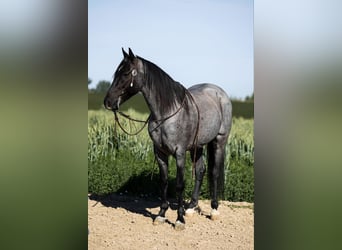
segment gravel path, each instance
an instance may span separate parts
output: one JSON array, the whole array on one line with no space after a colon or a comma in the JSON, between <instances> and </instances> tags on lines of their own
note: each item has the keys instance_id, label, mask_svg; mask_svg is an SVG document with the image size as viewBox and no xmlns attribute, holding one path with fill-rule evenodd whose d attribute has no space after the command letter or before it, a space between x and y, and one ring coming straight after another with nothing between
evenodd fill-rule
<instances>
[{"instance_id":1,"label":"gravel path","mask_svg":"<svg viewBox=\"0 0 342 250\"><path fill-rule=\"evenodd\" d=\"M182 231L177 231L173 228L177 215L175 203L170 202L171 208L166 212L167 222L161 225L154 226L152 222L159 210L160 203L157 199L139 198L122 195L112 195L105 198L91 197L88 200L88 226L90 232L88 236L88 249L137 249L141 250L146 249L253 249L254 241L254 218L253 203L221 201L219 206L220 216L218 220L213 221L207 218L210 211L210 201L202 199L199 203L202 213L198 213L191 217L186 217L186 228Z\"/></svg>"}]
</instances>

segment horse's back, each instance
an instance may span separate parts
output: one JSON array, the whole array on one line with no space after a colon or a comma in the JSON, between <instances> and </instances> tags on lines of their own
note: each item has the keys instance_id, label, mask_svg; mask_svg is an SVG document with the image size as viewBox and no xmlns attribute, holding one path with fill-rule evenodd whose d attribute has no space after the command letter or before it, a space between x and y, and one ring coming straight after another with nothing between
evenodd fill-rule
<instances>
[{"instance_id":1,"label":"horse's back","mask_svg":"<svg viewBox=\"0 0 342 250\"><path fill-rule=\"evenodd\" d=\"M204 84L199 84L191 86L188 90L198 102L202 102L210 105L209 103L213 104L220 105L220 110L223 106L224 110L222 110L223 115L228 116L225 118L230 118L231 120L232 112L232 105L230 100L227 94L222 88L218 86L213 84L203 83Z\"/></svg>"},{"instance_id":2,"label":"horse's back","mask_svg":"<svg viewBox=\"0 0 342 250\"><path fill-rule=\"evenodd\" d=\"M192 86L189 88L188 89L190 92L196 95L199 94L211 94L215 93L220 94L226 98L229 99L229 98L226 92L220 87L214 84L206 83L200 83L202 84L197 84Z\"/></svg>"}]
</instances>

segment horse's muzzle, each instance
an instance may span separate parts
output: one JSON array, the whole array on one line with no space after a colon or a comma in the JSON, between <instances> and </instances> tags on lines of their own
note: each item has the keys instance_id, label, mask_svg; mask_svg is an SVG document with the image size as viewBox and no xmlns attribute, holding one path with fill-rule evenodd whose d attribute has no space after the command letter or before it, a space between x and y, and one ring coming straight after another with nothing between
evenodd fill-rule
<instances>
[{"instance_id":1,"label":"horse's muzzle","mask_svg":"<svg viewBox=\"0 0 342 250\"><path fill-rule=\"evenodd\" d=\"M120 98L119 96L118 100L114 101L112 101L108 98L106 97L104 101L104 106L107 110L116 111L119 109L120 102Z\"/></svg>"}]
</instances>

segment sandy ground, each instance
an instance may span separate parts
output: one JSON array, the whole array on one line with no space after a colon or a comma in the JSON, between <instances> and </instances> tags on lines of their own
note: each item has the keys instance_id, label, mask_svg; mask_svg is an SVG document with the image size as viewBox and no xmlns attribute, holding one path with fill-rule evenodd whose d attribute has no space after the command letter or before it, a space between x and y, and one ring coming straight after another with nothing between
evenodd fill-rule
<instances>
[{"instance_id":1,"label":"sandy ground","mask_svg":"<svg viewBox=\"0 0 342 250\"><path fill-rule=\"evenodd\" d=\"M137 249L141 250L146 249L253 249L254 241L254 219L253 204L244 202L235 202L221 201L219 208L220 216L218 220L213 221L208 218L210 211L210 201L206 200L200 201L201 214L197 213L190 217L185 217L186 223L186 228L182 231L176 231L173 226L177 216L175 201L170 200L171 208L166 212L167 222L161 225L153 225L153 220L158 213L160 204L159 200L145 197L133 197L122 195L112 195L105 198L94 197L90 196L88 200L88 225L89 229L88 242L88 249Z\"/></svg>"}]
</instances>

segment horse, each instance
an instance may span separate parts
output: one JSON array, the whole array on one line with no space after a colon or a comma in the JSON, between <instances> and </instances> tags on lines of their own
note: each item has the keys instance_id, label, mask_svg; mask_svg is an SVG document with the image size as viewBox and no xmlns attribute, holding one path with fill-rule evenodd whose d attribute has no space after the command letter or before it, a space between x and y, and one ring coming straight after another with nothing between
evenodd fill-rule
<instances>
[{"instance_id":1,"label":"horse","mask_svg":"<svg viewBox=\"0 0 342 250\"><path fill-rule=\"evenodd\" d=\"M187 89L178 82L173 80L170 76L155 64L134 54L130 48L128 54L122 47L123 59L116 69L112 83L104 99L104 107L114 113L118 111L120 105L130 98L138 93L142 93L151 113L148 120L148 131L153 143L155 157L159 167L160 178L161 200L160 211L153 221L155 225L164 223L166 219L165 214L170 205L167 200L168 178L168 160L170 155L175 158L177 170L176 177L176 191L178 203L177 214L177 219L174 226L177 231L185 228L185 222L184 215L191 215L198 207L198 199L203 177L206 171L203 158L203 147L207 147L209 189L211 198L211 220L219 217L218 206L218 195L224 191L224 164L225 150L232 123L232 104L227 94L219 87L213 84L198 84ZM195 184L190 203L185 211L183 198L185 185L184 178L186 151L190 151L191 160L195 169Z\"/></svg>"}]
</instances>

